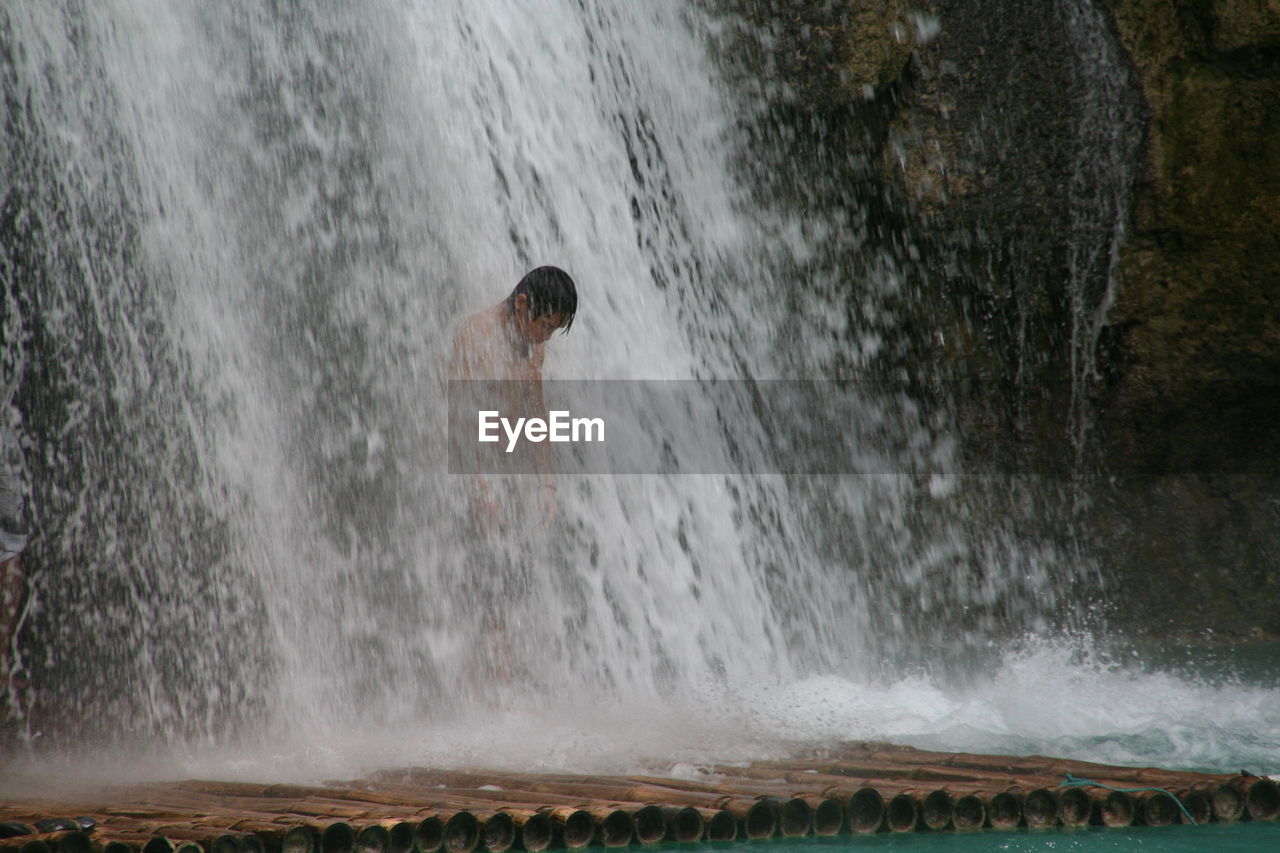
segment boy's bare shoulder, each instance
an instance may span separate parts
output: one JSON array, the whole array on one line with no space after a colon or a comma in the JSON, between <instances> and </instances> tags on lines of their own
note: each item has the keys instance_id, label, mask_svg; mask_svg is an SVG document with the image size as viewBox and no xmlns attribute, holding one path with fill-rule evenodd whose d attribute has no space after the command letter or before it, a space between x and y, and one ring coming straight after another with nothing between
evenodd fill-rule
<instances>
[{"instance_id":1,"label":"boy's bare shoulder","mask_svg":"<svg viewBox=\"0 0 1280 853\"><path fill-rule=\"evenodd\" d=\"M483 341L493 337L498 330L496 317L493 308L488 308L471 314L467 315L457 322L454 331L454 339L469 342Z\"/></svg>"}]
</instances>

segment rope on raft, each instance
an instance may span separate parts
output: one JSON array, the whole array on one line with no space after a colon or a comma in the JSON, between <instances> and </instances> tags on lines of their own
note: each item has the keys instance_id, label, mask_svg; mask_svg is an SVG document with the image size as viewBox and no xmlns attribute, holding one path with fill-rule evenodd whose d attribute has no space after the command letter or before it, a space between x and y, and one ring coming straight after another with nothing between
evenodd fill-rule
<instances>
[{"instance_id":1,"label":"rope on raft","mask_svg":"<svg viewBox=\"0 0 1280 853\"><path fill-rule=\"evenodd\" d=\"M1096 787L1121 793L1156 792L1164 794L1170 797L1178 807L1190 824L1197 825L1196 821L1176 795L1164 788L1152 787L1121 788L1108 785L1089 779L1077 777L1072 774L1067 773L1064 781L1059 784L1059 788L1090 787Z\"/></svg>"}]
</instances>

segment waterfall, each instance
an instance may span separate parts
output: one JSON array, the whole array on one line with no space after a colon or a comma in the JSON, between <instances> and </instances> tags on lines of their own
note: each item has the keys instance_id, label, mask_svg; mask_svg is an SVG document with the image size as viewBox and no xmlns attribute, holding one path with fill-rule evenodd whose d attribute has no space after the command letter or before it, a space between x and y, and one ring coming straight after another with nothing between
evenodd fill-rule
<instances>
[{"instance_id":1,"label":"waterfall","mask_svg":"<svg viewBox=\"0 0 1280 853\"><path fill-rule=\"evenodd\" d=\"M861 382L889 344L907 248L819 204L807 209L761 197L762 171L786 153L752 132L765 106L727 82L712 48L720 23L694 3L336 0L208 5L149 0L15 0L0 11L0 62L7 119L3 133L4 424L21 436L36 528L28 554L33 589L20 665L37 685L27 735L74 743L79 736L222 747L239 735L318 750L353 731L442 732L473 747L492 732L467 721L537 708L595 708L714 708L730 717L755 694L835 676L854 683L893 672L892 662L1036 626L1059 602L1061 560L1002 531L989 535L955 483L952 426L898 382ZM465 487L447 470L444 366L454 322L503 298L526 270L550 262L571 271L581 299L573 331L548 345L547 380L841 379L842 440L858 445L872 473L824 477L722 473L562 477L559 520L548 532L513 525L501 554L479 552L465 521ZM489 638L471 590L503 561L521 575L522 593L507 610L508 675L497 679L476 661ZM721 415L749 424L745 441L769 438L743 401ZM657 448L676 437L673 424L654 422L643 438ZM668 728L707 733L689 711ZM792 426L827 422L817 410L799 410ZM1077 349L1085 353L1097 329L1081 326ZM406 748L401 734L385 755L401 761Z\"/></svg>"},{"instance_id":2,"label":"waterfall","mask_svg":"<svg viewBox=\"0 0 1280 853\"><path fill-rule=\"evenodd\" d=\"M553 343L547 378L668 379L822 375L824 352L795 341L779 356L783 301L791 291L761 254L792 224L757 215L734 175L736 105L706 53L705 23L679 4L549 4L536 11L498 0L475 4L257 4L233 11L158 3L20 4L6 12L8 110L6 223L26 350L34 352L18 399L43 532L34 549L39 660L47 706L108 706L140 735L217 738L231 720L318 726L446 713L483 699L467 651L483 640L464 591L476 566L454 517L459 487L443 472L441 363L455 319L499 300L527 267L550 261L569 268L580 284L583 306L572 334ZM866 609L854 572L816 559L809 520L781 477L583 477L563 490L562 535L551 543L517 530L510 537L535 563L528 599L512 605L519 646L540 651L518 662L521 683L534 694L673 695L850 664Z\"/></svg>"}]
</instances>

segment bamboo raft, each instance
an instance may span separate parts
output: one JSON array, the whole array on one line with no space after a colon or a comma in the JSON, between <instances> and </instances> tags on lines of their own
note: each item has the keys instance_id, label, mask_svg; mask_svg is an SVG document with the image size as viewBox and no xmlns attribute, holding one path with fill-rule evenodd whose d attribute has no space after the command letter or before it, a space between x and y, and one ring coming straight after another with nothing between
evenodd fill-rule
<instances>
[{"instance_id":1,"label":"bamboo raft","mask_svg":"<svg viewBox=\"0 0 1280 853\"><path fill-rule=\"evenodd\" d=\"M76 801L35 799L0 802L0 853L428 853L498 853L650 844L917 831L1144 825L1278 819L1280 790L1272 779L1120 767L1060 759L931 752L885 744L855 743L786 760L703 767L697 780L664 775L598 776L420 768L381 771L361 779L312 786L195 780L114 788Z\"/></svg>"}]
</instances>

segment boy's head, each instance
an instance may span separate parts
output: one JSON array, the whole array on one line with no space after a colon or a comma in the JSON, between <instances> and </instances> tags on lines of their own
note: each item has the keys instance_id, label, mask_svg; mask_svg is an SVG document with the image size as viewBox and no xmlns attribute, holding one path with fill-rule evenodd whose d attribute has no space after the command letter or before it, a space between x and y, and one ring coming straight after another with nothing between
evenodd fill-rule
<instances>
[{"instance_id":1,"label":"boy's head","mask_svg":"<svg viewBox=\"0 0 1280 853\"><path fill-rule=\"evenodd\" d=\"M520 280L507 299L508 305L520 334L528 341L540 343L545 342L557 328L569 329L576 313L577 301L576 287L571 277L563 270L554 266L541 266L529 272Z\"/></svg>"}]
</instances>

